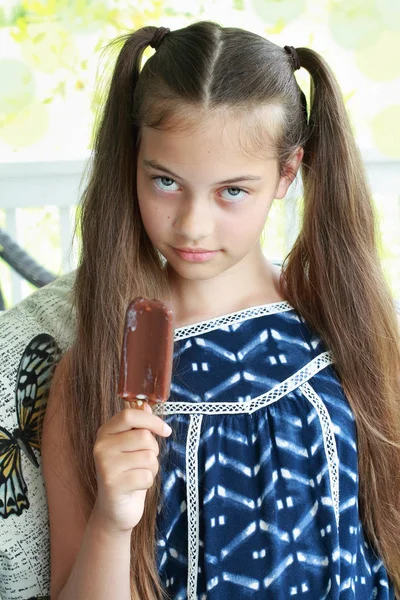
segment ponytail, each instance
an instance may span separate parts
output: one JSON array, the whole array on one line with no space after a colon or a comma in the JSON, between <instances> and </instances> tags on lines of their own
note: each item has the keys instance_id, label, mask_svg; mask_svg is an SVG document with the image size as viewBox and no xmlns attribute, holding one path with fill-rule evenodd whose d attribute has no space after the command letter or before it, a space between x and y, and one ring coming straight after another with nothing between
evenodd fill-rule
<instances>
[{"instance_id":1,"label":"ponytail","mask_svg":"<svg viewBox=\"0 0 400 600\"><path fill-rule=\"evenodd\" d=\"M132 116L134 99L143 53L152 40L157 28L145 27L137 32L118 39L110 45L125 41L117 60L93 152L90 181L83 195L83 203L80 221L83 245L75 283L74 296L77 315L77 334L72 353L70 432L79 477L91 506L95 503L97 488L93 456L93 448L98 428L123 408L116 392L125 309L134 296L163 297L167 292L166 276L159 255L151 243L143 227L138 206L136 188L137 143L138 135ZM163 593L156 566L155 532L157 500L159 495L160 477L158 473L154 486L147 491L144 515L131 535L131 598L143 600L152 600L162 597Z\"/></svg>"},{"instance_id":2,"label":"ponytail","mask_svg":"<svg viewBox=\"0 0 400 600\"><path fill-rule=\"evenodd\" d=\"M304 193L303 225L298 237L284 264L282 275L286 285L288 299L324 340L334 355L335 366L356 419L359 463L359 500L360 514L367 537L384 562L390 576L400 592L400 359L399 334L393 300L383 275L377 251L374 208L362 160L354 138L338 84L329 67L320 55L308 48L297 48L301 66L309 71L311 79L309 129L304 151L302 174Z\"/></svg>"}]
</instances>

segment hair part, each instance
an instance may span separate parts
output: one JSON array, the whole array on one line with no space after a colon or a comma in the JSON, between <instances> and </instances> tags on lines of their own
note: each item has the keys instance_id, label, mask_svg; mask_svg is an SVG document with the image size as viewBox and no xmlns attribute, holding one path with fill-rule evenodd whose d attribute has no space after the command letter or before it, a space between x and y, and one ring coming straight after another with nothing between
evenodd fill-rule
<instances>
[{"instance_id":1,"label":"hair part","mask_svg":"<svg viewBox=\"0 0 400 600\"><path fill-rule=\"evenodd\" d=\"M142 126L161 128L187 126L202 111L229 111L252 120L260 107L270 107L270 120L252 129L249 150L266 151L270 137L281 174L298 145L305 149L302 170L304 187L302 228L281 273L288 300L324 340L333 353L337 370L356 418L359 453L360 513L368 538L382 558L398 591L400 587L400 518L398 486L400 467L400 399L398 331L393 303L376 254L374 218L370 190L337 82L325 59L309 48L297 48L301 64L311 76L310 116L308 121L306 99L294 76L292 62L284 49L253 33L208 22L199 22L169 33L142 69L143 55L157 28L147 26L112 43L111 48L124 42L117 59L94 146L89 182L84 192L81 218L82 250L74 290L78 324L72 359L71 423L71 437L80 477L91 504L96 498L96 481L92 449L98 428L123 407L116 393L125 309L134 296L167 297L170 291L162 258L150 242L140 216L136 187L137 156ZM160 496L160 471L153 486L148 490L143 517L132 533L131 574L132 597L146 600L167 597L155 568L156 511Z\"/></svg>"}]
</instances>

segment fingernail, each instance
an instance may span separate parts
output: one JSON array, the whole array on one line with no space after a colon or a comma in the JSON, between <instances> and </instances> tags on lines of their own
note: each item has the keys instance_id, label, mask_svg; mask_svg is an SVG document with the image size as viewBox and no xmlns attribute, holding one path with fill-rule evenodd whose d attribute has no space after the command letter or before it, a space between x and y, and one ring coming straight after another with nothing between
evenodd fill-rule
<instances>
[{"instance_id":1,"label":"fingernail","mask_svg":"<svg viewBox=\"0 0 400 600\"><path fill-rule=\"evenodd\" d=\"M169 435L170 433L171 435L172 429L167 423L166 423L164 423L163 428L164 433Z\"/></svg>"}]
</instances>

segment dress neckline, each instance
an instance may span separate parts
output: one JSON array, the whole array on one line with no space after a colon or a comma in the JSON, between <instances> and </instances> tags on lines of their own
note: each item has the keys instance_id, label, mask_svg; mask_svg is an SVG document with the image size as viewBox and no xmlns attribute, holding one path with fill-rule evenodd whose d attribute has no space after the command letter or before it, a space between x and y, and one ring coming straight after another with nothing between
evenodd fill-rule
<instances>
[{"instance_id":1,"label":"dress neckline","mask_svg":"<svg viewBox=\"0 0 400 600\"><path fill-rule=\"evenodd\" d=\"M196 322L176 328L174 334L175 341L191 337L196 334L200 334L220 328L220 327L230 325L248 320L252 318L290 311L295 309L288 301L279 301L270 303L253 306L205 320Z\"/></svg>"}]
</instances>

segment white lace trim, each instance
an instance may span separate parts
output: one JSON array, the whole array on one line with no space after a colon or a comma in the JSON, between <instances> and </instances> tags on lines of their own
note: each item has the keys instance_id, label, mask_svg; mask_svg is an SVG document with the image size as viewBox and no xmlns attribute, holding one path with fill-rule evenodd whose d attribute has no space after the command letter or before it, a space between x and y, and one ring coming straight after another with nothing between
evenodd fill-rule
<instances>
[{"instance_id":1,"label":"white lace trim","mask_svg":"<svg viewBox=\"0 0 400 600\"><path fill-rule=\"evenodd\" d=\"M176 341L217 329L223 326L229 325L247 320L256 317L292 310L294 309L287 301L282 301L248 308L212 319L181 327L176 329L174 333L174 340Z\"/></svg>"},{"instance_id":2,"label":"white lace trim","mask_svg":"<svg viewBox=\"0 0 400 600\"><path fill-rule=\"evenodd\" d=\"M154 406L153 410L155 414L167 415L174 414L236 414L245 413L250 414L266 406L275 402L304 383L320 371L333 362L332 357L330 352L324 352L312 360L307 365L285 380L273 387L270 391L252 399L241 402L177 402L169 401Z\"/></svg>"},{"instance_id":3,"label":"white lace trim","mask_svg":"<svg viewBox=\"0 0 400 600\"><path fill-rule=\"evenodd\" d=\"M326 457L327 458L333 503L337 526L339 526L339 461L333 425L328 411L323 401L308 382L300 385L300 389L303 394L310 402L317 411L322 430Z\"/></svg>"},{"instance_id":4,"label":"white lace trim","mask_svg":"<svg viewBox=\"0 0 400 600\"><path fill-rule=\"evenodd\" d=\"M186 465L187 497L188 540L188 575L187 584L188 600L197 600L197 583L198 569L199 547L199 507L198 484L198 449L199 445L202 420L202 415L197 414L190 417L186 446L186 454L187 458Z\"/></svg>"}]
</instances>

